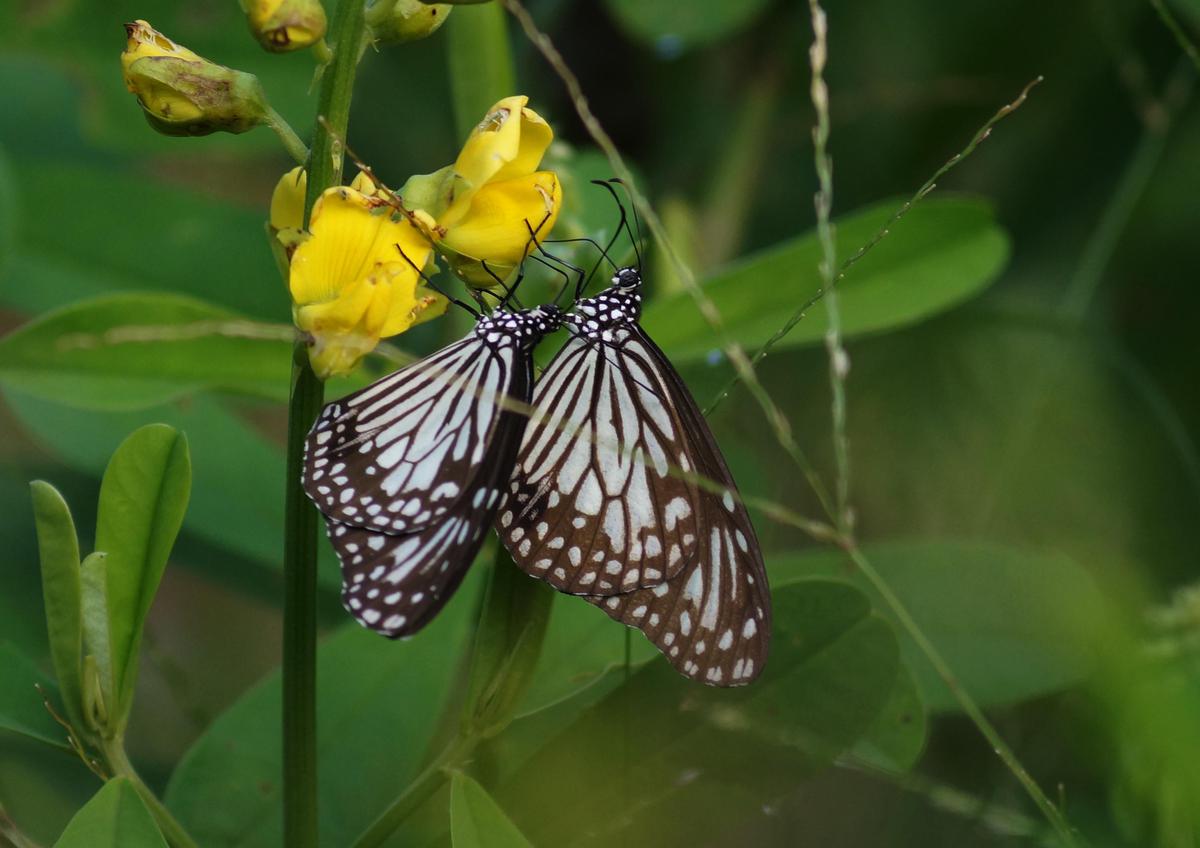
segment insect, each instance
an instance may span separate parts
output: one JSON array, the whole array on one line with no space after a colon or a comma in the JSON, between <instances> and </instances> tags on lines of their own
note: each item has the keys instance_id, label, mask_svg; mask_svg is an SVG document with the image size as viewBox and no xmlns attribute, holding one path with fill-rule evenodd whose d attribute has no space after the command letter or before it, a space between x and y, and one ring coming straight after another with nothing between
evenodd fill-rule
<instances>
[{"instance_id":1,"label":"insect","mask_svg":"<svg viewBox=\"0 0 1200 848\"><path fill-rule=\"evenodd\" d=\"M533 387L532 352L539 339L561 326L562 312L554 305L519 311L499 310L479 316L471 334L439 351L325 407L306 439L302 485L325 518L327 531L342 564L344 607L364 626L394 639L418 631L440 610L461 582L495 515L522 437Z\"/></svg>"},{"instance_id":2,"label":"insect","mask_svg":"<svg viewBox=\"0 0 1200 848\"><path fill-rule=\"evenodd\" d=\"M617 269L610 287L594 297L579 299L562 320L572 335L538 381L533 397L534 416L525 433L497 523L500 535L519 567L565 592L581 595L614 618L641 630L684 676L715 686L747 684L761 672L770 640L771 613L766 574L754 530L712 432L683 381L664 354L640 326L642 277L635 267ZM622 207L621 226L629 227Z\"/></svg>"}]
</instances>

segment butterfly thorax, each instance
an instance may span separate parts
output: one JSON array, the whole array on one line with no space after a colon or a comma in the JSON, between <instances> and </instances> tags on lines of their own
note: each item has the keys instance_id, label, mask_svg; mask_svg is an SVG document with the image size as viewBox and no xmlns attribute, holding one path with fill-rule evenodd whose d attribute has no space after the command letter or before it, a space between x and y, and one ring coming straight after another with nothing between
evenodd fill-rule
<instances>
[{"instance_id":1,"label":"butterfly thorax","mask_svg":"<svg viewBox=\"0 0 1200 848\"><path fill-rule=\"evenodd\" d=\"M560 328L564 321L564 315L558 307L551 304L515 312L500 310L478 318L474 331L476 336L493 347L512 345L527 349L532 347L546 335Z\"/></svg>"},{"instance_id":2,"label":"butterfly thorax","mask_svg":"<svg viewBox=\"0 0 1200 848\"><path fill-rule=\"evenodd\" d=\"M618 341L620 336L639 320L642 311L641 278L639 271L632 268L622 268L612 277L612 286L594 297L579 300L563 320L576 334L592 338L600 338L606 341Z\"/></svg>"}]
</instances>

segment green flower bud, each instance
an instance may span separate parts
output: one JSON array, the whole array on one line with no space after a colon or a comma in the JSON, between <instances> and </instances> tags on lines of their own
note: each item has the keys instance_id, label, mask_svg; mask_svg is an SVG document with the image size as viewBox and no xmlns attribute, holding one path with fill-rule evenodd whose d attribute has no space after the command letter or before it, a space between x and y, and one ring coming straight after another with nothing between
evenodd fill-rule
<instances>
[{"instance_id":1,"label":"green flower bud","mask_svg":"<svg viewBox=\"0 0 1200 848\"><path fill-rule=\"evenodd\" d=\"M141 20L126 25L128 40L121 59L125 85L137 98L151 127L166 135L204 135L219 131L242 133L262 123L269 110L265 95L256 76L216 64L175 43L155 30L146 22Z\"/></svg>"},{"instance_id":2,"label":"green flower bud","mask_svg":"<svg viewBox=\"0 0 1200 848\"><path fill-rule=\"evenodd\" d=\"M375 42L382 45L403 43L427 37L438 29L452 10L452 4L427 4L417 0L371 0L365 10L366 23Z\"/></svg>"},{"instance_id":3,"label":"green flower bud","mask_svg":"<svg viewBox=\"0 0 1200 848\"><path fill-rule=\"evenodd\" d=\"M310 47L325 35L327 24L326 14L320 0L241 0L250 28L255 37L265 49L274 52L286 52Z\"/></svg>"}]
</instances>

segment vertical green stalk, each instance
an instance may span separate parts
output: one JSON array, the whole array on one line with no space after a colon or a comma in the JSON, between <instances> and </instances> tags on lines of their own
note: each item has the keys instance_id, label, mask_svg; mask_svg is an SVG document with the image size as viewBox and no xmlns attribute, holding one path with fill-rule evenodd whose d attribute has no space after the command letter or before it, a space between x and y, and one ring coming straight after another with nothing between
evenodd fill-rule
<instances>
[{"instance_id":1,"label":"vertical green stalk","mask_svg":"<svg viewBox=\"0 0 1200 848\"><path fill-rule=\"evenodd\" d=\"M317 848L316 668L316 579L318 514L301 490L300 479L305 437L322 406L324 386L310 368L305 342L296 343L289 408L286 487L284 564L285 578L283 660L283 789L284 843L291 848ZM347 129L353 84L365 28L362 0L340 0L330 32L335 56L323 75L310 157L305 212L306 227L315 201L326 188L341 181L342 143Z\"/></svg>"}]
</instances>

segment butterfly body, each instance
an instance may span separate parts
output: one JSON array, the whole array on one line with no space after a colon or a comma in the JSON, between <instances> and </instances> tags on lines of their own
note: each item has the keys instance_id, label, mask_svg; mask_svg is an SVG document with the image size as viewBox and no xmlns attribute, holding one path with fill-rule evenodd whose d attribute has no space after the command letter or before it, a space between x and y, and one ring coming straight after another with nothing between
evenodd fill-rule
<instances>
[{"instance_id":1,"label":"butterfly body","mask_svg":"<svg viewBox=\"0 0 1200 848\"><path fill-rule=\"evenodd\" d=\"M561 326L560 310L550 306L518 312L499 311L479 318L472 332L465 338L326 407L307 438L303 479L305 491L326 517L327 530L343 566L343 604L362 625L393 638L415 633L441 608L460 583L495 515L524 430L533 383L532 349L543 336Z\"/></svg>"}]
</instances>

